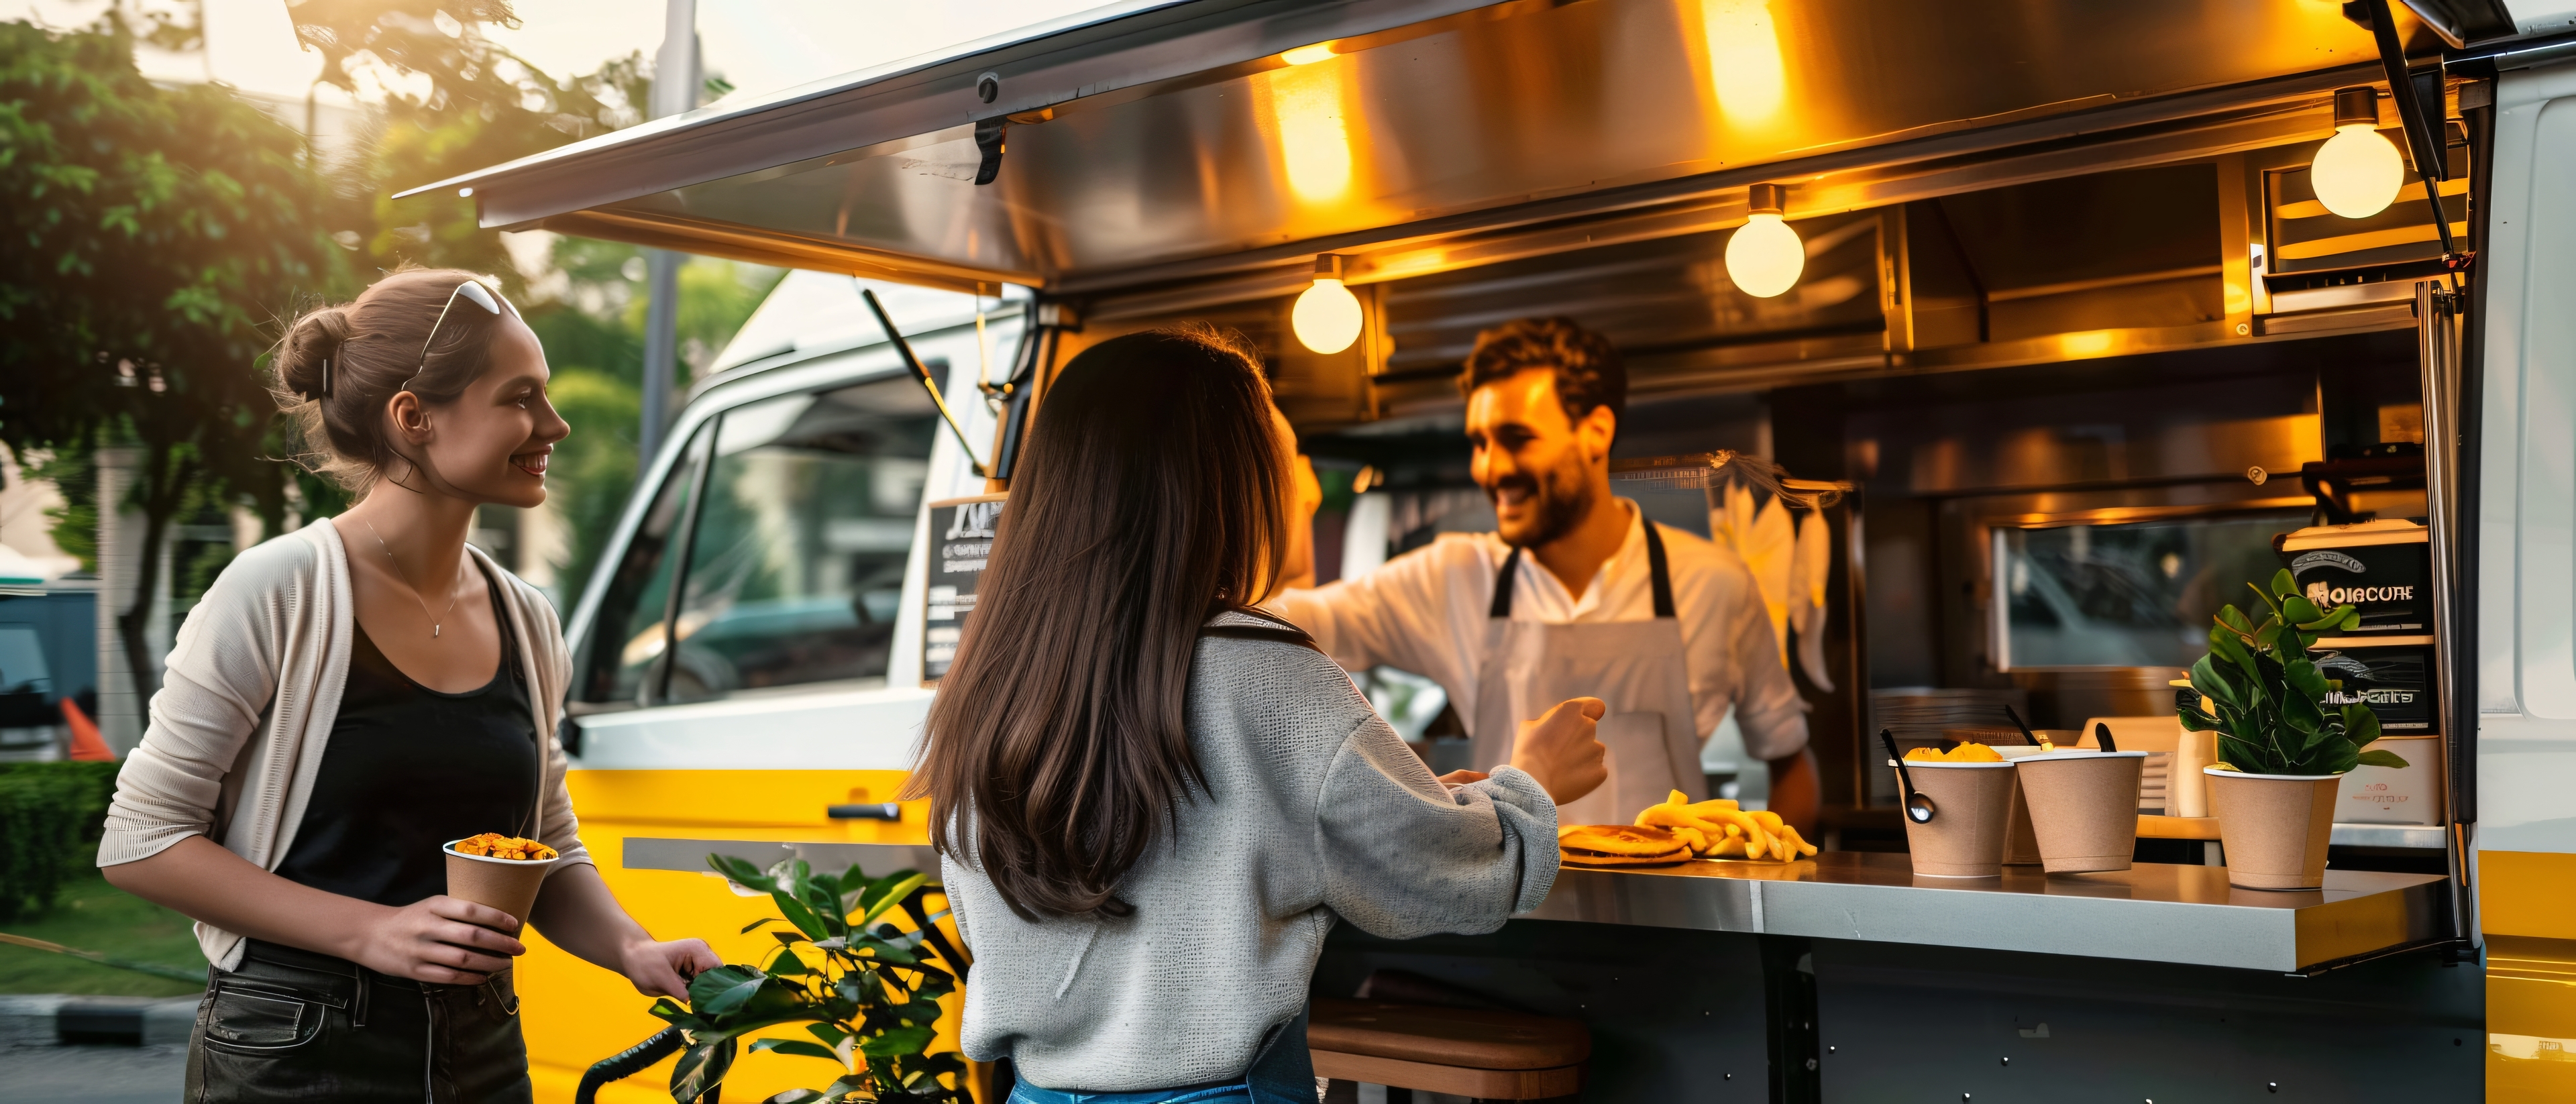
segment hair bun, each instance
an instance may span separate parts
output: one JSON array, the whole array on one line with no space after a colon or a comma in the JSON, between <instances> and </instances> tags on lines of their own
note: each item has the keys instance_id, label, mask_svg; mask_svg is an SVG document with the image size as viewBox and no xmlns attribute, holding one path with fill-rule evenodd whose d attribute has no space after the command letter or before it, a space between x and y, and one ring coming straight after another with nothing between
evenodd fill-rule
<instances>
[{"instance_id":1,"label":"hair bun","mask_svg":"<svg viewBox=\"0 0 2576 1104\"><path fill-rule=\"evenodd\" d=\"M332 392L331 363L350 336L351 326L346 312L341 307L324 307L307 313L298 319L290 329L279 364L279 381L287 391L309 401L319 400Z\"/></svg>"}]
</instances>

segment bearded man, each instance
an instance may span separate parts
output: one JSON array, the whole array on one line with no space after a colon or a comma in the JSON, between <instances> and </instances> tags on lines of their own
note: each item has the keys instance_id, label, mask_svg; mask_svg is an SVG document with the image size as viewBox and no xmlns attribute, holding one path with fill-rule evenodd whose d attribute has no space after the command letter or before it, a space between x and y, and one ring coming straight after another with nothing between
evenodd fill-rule
<instances>
[{"instance_id":1,"label":"bearded man","mask_svg":"<svg viewBox=\"0 0 2576 1104\"><path fill-rule=\"evenodd\" d=\"M1596 697L1608 704L1596 732L1609 751L1610 782L1560 811L1560 824L1625 823L1673 790L1706 798L1699 749L1732 710L1748 752L1772 764L1771 809L1811 832L1820 794L1801 701L1783 665L1757 583L1738 556L1707 539L1646 521L1635 503L1610 493L1610 453L1627 397L1625 368L1611 342L1565 318L1519 319L1480 334L1460 376L1474 479L1493 503L1498 529L1488 534L1447 534L1358 578L1281 594L1271 608L1308 631L1347 670L1383 664L1424 675L1442 685L1468 732L1477 765L1508 762L1519 727L1566 698Z\"/></svg>"}]
</instances>

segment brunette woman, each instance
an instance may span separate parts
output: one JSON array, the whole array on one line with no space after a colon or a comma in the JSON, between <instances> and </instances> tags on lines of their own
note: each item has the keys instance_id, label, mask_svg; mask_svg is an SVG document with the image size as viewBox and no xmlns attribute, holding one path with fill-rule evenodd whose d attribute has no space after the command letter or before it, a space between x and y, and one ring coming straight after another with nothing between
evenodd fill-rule
<instances>
[{"instance_id":1,"label":"brunette woman","mask_svg":"<svg viewBox=\"0 0 2576 1104\"><path fill-rule=\"evenodd\" d=\"M1525 728L1513 764L1436 779L1333 664L1298 630L1256 608L1289 572L1293 442L1254 360L1212 331L1157 331L1114 338L1080 353L1049 387L1004 513L975 614L932 708L918 784L948 816L938 839L948 897L977 961L962 1026L967 1055L1015 1063L1015 1102L1314 1101L1315 1089L1303 1032L1307 988L1326 932L1338 918L1385 937L1492 930L1545 898L1557 870L1555 802L1579 796L1604 778L1594 699L1569 701Z\"/></svg>"},{"instance_id":2,"label":"brunette woman","mask_svg":"<svg viewBox=\"0 0 2576 1104\"><path fill-rule=\"evenodd\" d=\"M510 967L525 946L510 914L444 895L444 842L489 831L538 839L558 851L530 919L558 947L625 976L643 994L683 994L685 975L717 963L700 940L655 941L619 907L583 849L565 783L566 758L552 737L570 666L554 611L538 592L465 543L477 506L542 504L548 455L569 430L547 401L548 367L536 336L491 286L460 270L408 270L385 277L350 304L314 310L295 321L275 360L280 402L305 429L319 466L363 497L355 508L241 552L206 593L178 634L144 739L123 768L98 858L112 884L190 916L213 969L186 1065L188 1101L528 1101L531 1092Z\"/></svg>"}]
</instances>

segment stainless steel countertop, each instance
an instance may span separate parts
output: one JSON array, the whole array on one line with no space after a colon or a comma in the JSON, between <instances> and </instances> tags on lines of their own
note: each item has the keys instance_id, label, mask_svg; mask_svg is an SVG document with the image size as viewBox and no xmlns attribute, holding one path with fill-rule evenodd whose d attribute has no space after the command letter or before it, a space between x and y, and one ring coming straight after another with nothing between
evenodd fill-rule
<instances>
[{"instance_id":1,"label":"stainless steel countertop","mask_svg":"<svg viewBox=\"0 0 2576 1104\"><path fill-rule=\"evenodd\" d=\"M2224 868L2141 863L2126 872L2047 876L2032 868L2010 868L1998 879L1917 877L1904 854L1830 852L1795 863L1696 861L1665 868L1604 870L1565 867L1549 897L1529 918L1995 949L2292 972L2437 937L2443 876L2329 870L2322 891L2277 892L2230 888Z\"/></svg>"},{"instance_id":2,"label":"stainless steel countertop","mask_svg":"<svg viewBox=\"0 0 2576 1104\"><path fill-rule=\"evenodd\" d=\"M2439 937L2443 876L2329 870L2322 891L2274 892L2231 888L2224 867L2142 864L2120 873L2047 876L2032 868L2010 868L1998 879L1916 877L1903 854L1832 852L1794 863L1696 861L1665 868L1607 870L1564 867L1547 901L1522 918L1966 947L2294 972ZM903 867L936 871L936 856L928 846L628 837L624 842L623 867L704 872L711 851L735 855L765 866L793 854L826 869L857 863L875 873Z\"/></svg>"}]
</instances>

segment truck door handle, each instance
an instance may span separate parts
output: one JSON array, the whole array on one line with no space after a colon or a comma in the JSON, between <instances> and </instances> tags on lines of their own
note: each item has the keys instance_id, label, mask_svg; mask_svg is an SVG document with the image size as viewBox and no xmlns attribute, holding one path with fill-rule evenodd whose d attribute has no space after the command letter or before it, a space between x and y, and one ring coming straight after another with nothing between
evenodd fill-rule
<instances>
[{"instance_id":1,"label":"truck door handle","mask_svg":"<svg viewBox=\"0 0 2576 1104\"><path fill-rule=\"evenodd\" d=\"M836 820L877 820L900 822L900 803L887 803L835 804L827 806L827 817Z\"/></svg>"}]
</instances>

